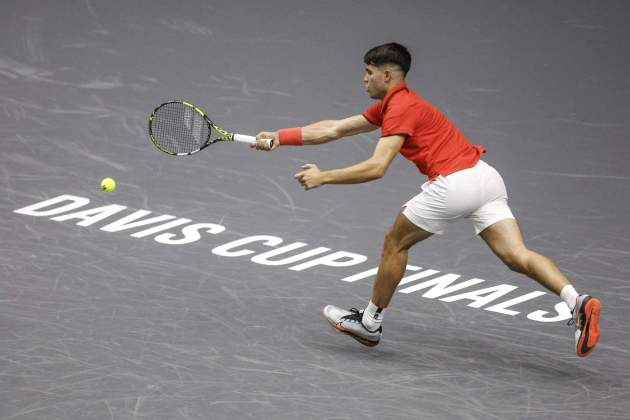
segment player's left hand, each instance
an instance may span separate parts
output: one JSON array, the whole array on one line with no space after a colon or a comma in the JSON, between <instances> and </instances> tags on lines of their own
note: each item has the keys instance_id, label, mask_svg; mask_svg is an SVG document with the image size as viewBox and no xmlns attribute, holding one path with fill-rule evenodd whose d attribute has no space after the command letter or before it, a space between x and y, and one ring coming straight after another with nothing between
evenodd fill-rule
<instances>
[{"instance_id":1,"label":"player's left hand","mask_svg":"<svg viewBox=\"0 0 630 420\"><path fill-rule=\"evenodd\" d=\"M314 164L306 164L302 166L303 171L298 173L294 176L306 190L316 188L322 185L322 173L318 167Z\"/></svg>"}]
</instances>

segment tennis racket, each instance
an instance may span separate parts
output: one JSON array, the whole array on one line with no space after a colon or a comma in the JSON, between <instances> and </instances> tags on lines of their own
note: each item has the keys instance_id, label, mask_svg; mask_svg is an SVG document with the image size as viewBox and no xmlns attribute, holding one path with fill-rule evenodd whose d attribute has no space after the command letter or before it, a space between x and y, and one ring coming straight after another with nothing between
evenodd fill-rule
<instances>
[{"instance_id":1,"label":"tennis racket","mask_svg":"<svg viewBox=\"0 0 630 420\"><path fill-rule=\"evenodd\" d=\"M204 111L192 104L184 101L173 100L162 104L153 110L149 118L149 136L153 144L161 151L168 154L180 156L191 155L217 142L233 141L251 144L256 144L256 137L228 132L211 121ZM267 146L271 147L274 139L267 139Z\"/></svg>"}]
</instances>

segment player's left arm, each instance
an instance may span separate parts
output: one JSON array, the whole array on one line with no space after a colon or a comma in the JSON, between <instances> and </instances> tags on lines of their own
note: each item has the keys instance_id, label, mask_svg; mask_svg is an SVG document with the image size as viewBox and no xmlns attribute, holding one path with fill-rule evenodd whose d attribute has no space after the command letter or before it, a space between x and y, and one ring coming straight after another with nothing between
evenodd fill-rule
<instances>
[{"instance_id":1,"label":"player's left arm","mask_svg":"<svg viewBox=\"0 0 630 420\"><path fill-rule=\"evenodd\" d=\"M304 170L296 174L295 177L302 185L307 190L315 188L325 184L352 184L368 182L383 177L387 171L392 161L400 150L406 138L400 134L381 138L378 143L371 158L359 163L345 168L323 171L313 164L307 164L301 167Z\"/></svg>"}]
</instances>

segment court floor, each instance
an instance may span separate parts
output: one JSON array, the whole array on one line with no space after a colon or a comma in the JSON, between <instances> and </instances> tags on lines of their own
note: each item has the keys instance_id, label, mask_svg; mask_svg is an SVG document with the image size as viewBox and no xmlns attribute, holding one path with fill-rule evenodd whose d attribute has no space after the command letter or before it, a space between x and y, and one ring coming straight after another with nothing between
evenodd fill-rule
<instances>
[{"instance_id":1,"label":"court floor","mask_svg":"<svg viewBox=\"0 0 630 420\"><path fill-rule=\"evenodd\" d=\"M630 319L630 186L630 78L630 5L626 2L421 1L270 1L29 1L5 0L0 7L0 247L0 419L630 419L630 334L624 323ZM601 344L588 359L576 357L566 306L534 282L505 268L464 220L412 249L407 273L386 313L382 343L369 349L331 329L321 315L322 306L361 307L368 301L384 235L404 202L417 193L424 179L410 163L398 156L384 179L363 185L328 186L305 192L292 177L307 162L330 170L368 159L378 138L377 132L312 147L283 148L268 154L237 144L216 144L194 156L179 159L159 153L147 140L147 118L154 106L171 98L186 99L204 108L223 127L247 134L358 114L372 103L362 88L363 54L370 47L392 40L408 45L414 57L407 83L448 115L474 143L486 146L485 160L503 173L513 210L531 248L552 258L582 292L596 295L603 303ZM119 181L115 193L102 192L98 183L107 176Z\"/></svg>"}]
</instances>

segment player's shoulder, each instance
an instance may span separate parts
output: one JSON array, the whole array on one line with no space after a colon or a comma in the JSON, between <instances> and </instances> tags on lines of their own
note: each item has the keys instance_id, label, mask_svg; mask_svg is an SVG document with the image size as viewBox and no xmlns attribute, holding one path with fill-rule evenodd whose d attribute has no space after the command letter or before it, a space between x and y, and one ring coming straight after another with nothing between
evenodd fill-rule
<instances>
[{"instance_id":1,"label":"player's shoulder","mask_svg":"<svg viewBox=\"0 0 630 420\"><path fill-rule=\"evenodd\" d=\"M411 103L415 103L423 105L429 105L428 101L424 98L417 92L411 88L408 87L403 93L402 98Z\"/></svg>"},{"instance_id":2,"label":"player's shoulder","mask_svg":"<svg viewBox=\"0 0 630 420\"><path fill-rule=\"evenodd\" d=\"M417 111L430 106L430 104L419 95L410 89L406 89L406 90L398 92L390 98L387 104L387 112L401 113L407 111Z\"/></svg>"},{"instance_id":3,"label":"player's shoulder","mask_svg":"<svg viewBox=\"0 0 630 420\"><path fill-rule=\"evenodd\" d=\"M429 103L423 98L415 91L407 85L404 85L404 88L398 90L389 98L388 105L392 104L396 106L425 105Z\"/></svg>"}]
</instances>

